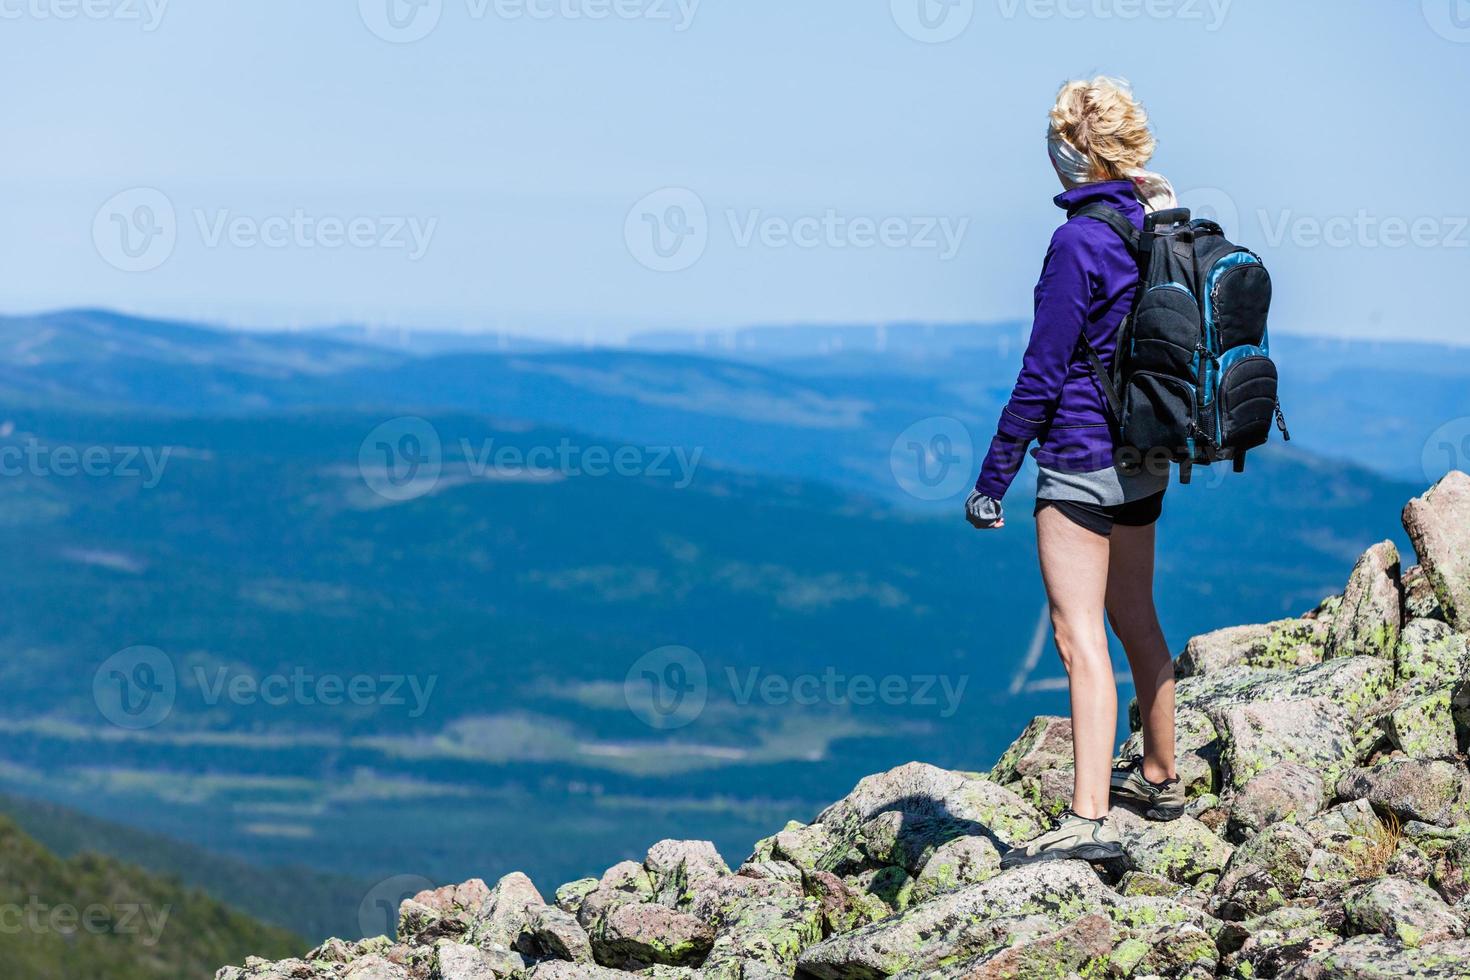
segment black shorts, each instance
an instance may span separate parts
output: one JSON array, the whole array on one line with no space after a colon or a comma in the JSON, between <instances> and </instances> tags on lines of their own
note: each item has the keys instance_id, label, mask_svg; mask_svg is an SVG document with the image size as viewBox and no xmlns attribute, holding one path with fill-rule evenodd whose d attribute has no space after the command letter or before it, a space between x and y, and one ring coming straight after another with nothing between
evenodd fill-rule
<instances>
[{"instance_id":1,"label":"black shorts","mask_svg":"<svg viewBox=\"0 0 1470 980\"><path fill-rule=\"evenodd\" d=\"M1145 527L1156 523L1161 514L1165 492L1161 491L1154 495L1121 505L1103 506L1073 501L1037 500L1034 513L1038 514L1047 507L1053 507L1077 525L1105 537L1110 537L1114 526L1135 527Z\"/></svg>"}]
</instances>

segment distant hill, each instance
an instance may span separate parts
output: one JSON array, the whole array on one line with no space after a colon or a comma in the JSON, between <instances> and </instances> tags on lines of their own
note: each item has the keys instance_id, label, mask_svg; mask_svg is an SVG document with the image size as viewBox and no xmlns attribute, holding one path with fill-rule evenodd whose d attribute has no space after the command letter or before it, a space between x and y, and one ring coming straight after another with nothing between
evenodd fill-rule
<instances>
[{"instance_id":1,"label":"distant hill","mask_svg":"<svg viewBox=\"0 0 1470 980\"><path fill-rule=\"evenodd\" d=\"M188 415L241 415L301 411L476 413L561 426L613 440L700 445L710 463L728 468L831 483L909 504L883 464L895 439L914 421L951 416L968 428L977 451L981 451L1017 372L1028 329L1026 323L761 327L719 332L664 332L636 336L628 349L569 349L506 337L345 327L285 333L237 332L93 311L0 318L0 407L104 408ZM1282 398L1297 446L1415 484L1437 478L1454 465L1470 465L1470 409L1462 394L1470 384L1470 347L1414 343L1343 341L1287 335L1274 337L1283 376Z\"/></svg>"},{"instance_id":2,"label":"distant hill","mask_svg":"<svg viewBox=\"0 0 1470 980\"><path fill-rule=\"evenodd\" d=\"M171 879L157 877L111 859L85 853L63 860L45 849L10 820L0 816L0 906L6 910L5 936L0 941L0 976L26 980L176 980L187 977L208 977L221 961L240 960L265 948L280 958L299 950L302 941L291 933L262 925Z\"/></svg>"},{"instance_id":3,"label":"distant hill","mask_svg":"<svg viewBox=\"0 0 1470 980\"><path fill-rule=\"evenodd\" d=\"M153 834L43 801L0 795L0 812L50 851L65 860L86 853L104 855L136 866L152 874L171 877L267 924L274 925L303 936L356 938L360 929L355 909L371 886L367 883L299 868L264 867L234 858L224 857L177 840Z\"/></svg>"}]
</instances>

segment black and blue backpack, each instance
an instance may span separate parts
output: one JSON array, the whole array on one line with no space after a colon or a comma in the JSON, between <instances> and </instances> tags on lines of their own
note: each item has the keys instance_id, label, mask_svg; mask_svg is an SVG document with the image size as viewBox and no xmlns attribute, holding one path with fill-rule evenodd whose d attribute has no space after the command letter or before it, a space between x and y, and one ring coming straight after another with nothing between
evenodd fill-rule
<instances>
[{"instance_id":1,"label":"black and blue backpack","mask_svg":"<svg viewBox=\"0 0 1470 980\"><path fill-rule=\"evenodd\" d=\"M1139 468L1147 461L1167 459L1180 465L1181 482L1189 483L1193 466L1232 460L1236 472L1243 471L1247 452L1268 442L1273 419L1288 442L1290 438L1278 396L1278 370L1270 355L1267 319L1272 296L1271 278L1258 255L1227 240L1219 223L1204 219L1191 220L1187 208L1149 214L1142 233L1115 208L1093 203L1077 213L1105 222L1125 241L1140 265L1140 284L1131 313L1121 328L1113 370L1109 371L1084 335L1079 345L1100 380L1119 437L1121 465Z\"/></svg>"}]
</instances>

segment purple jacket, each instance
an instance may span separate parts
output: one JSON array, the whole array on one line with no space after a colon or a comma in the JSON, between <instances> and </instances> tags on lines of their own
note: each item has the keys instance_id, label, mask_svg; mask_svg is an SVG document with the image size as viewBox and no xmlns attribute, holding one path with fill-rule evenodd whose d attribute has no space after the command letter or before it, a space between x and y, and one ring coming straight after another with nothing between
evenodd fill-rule
<instances>
[{"instance_id":1,"label":"purple jacket","mask_svg":"<svg viewBox=\"0 0 1470 980\"><path fill-rule=\"evenodd\" d=\"M1040 465L1069 472L1083 472L1114 466L1114 439L1103 390L1077 344L1083 331L1106 365L1112 366L1121 324L1130 311L1140 275L1135 260L1117 234L1098 219L1071 217L1083 206L1099 201L1120 211L1141 229L1145 213L1128 180L1086 184L1055 197L1055 203L1068 212L1069 220L1054 232L1035 291L1035 319L1019 376L1001 418L975 488L995 500L1003 498L1020 468L1029 442L1040 440L1033 454Z\"/></svg>"}]
</instances>

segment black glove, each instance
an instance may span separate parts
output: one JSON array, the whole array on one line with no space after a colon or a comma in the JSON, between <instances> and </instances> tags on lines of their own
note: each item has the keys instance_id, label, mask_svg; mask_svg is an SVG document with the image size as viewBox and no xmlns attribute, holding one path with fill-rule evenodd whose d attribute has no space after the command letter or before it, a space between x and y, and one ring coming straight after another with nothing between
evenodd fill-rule
<instances>
[{"instance_id":1,"label":"black glove","mask_svg":"<svg viewBox=\"0 0 1470 980\"><path fill-rule=\"evenodd\" d=\"M973 490L966 501L966 517L969 523L977 529L985 530L1001 527L1004 523L1004 510L1001 502Z\"/></svg>"}]
</instances>

